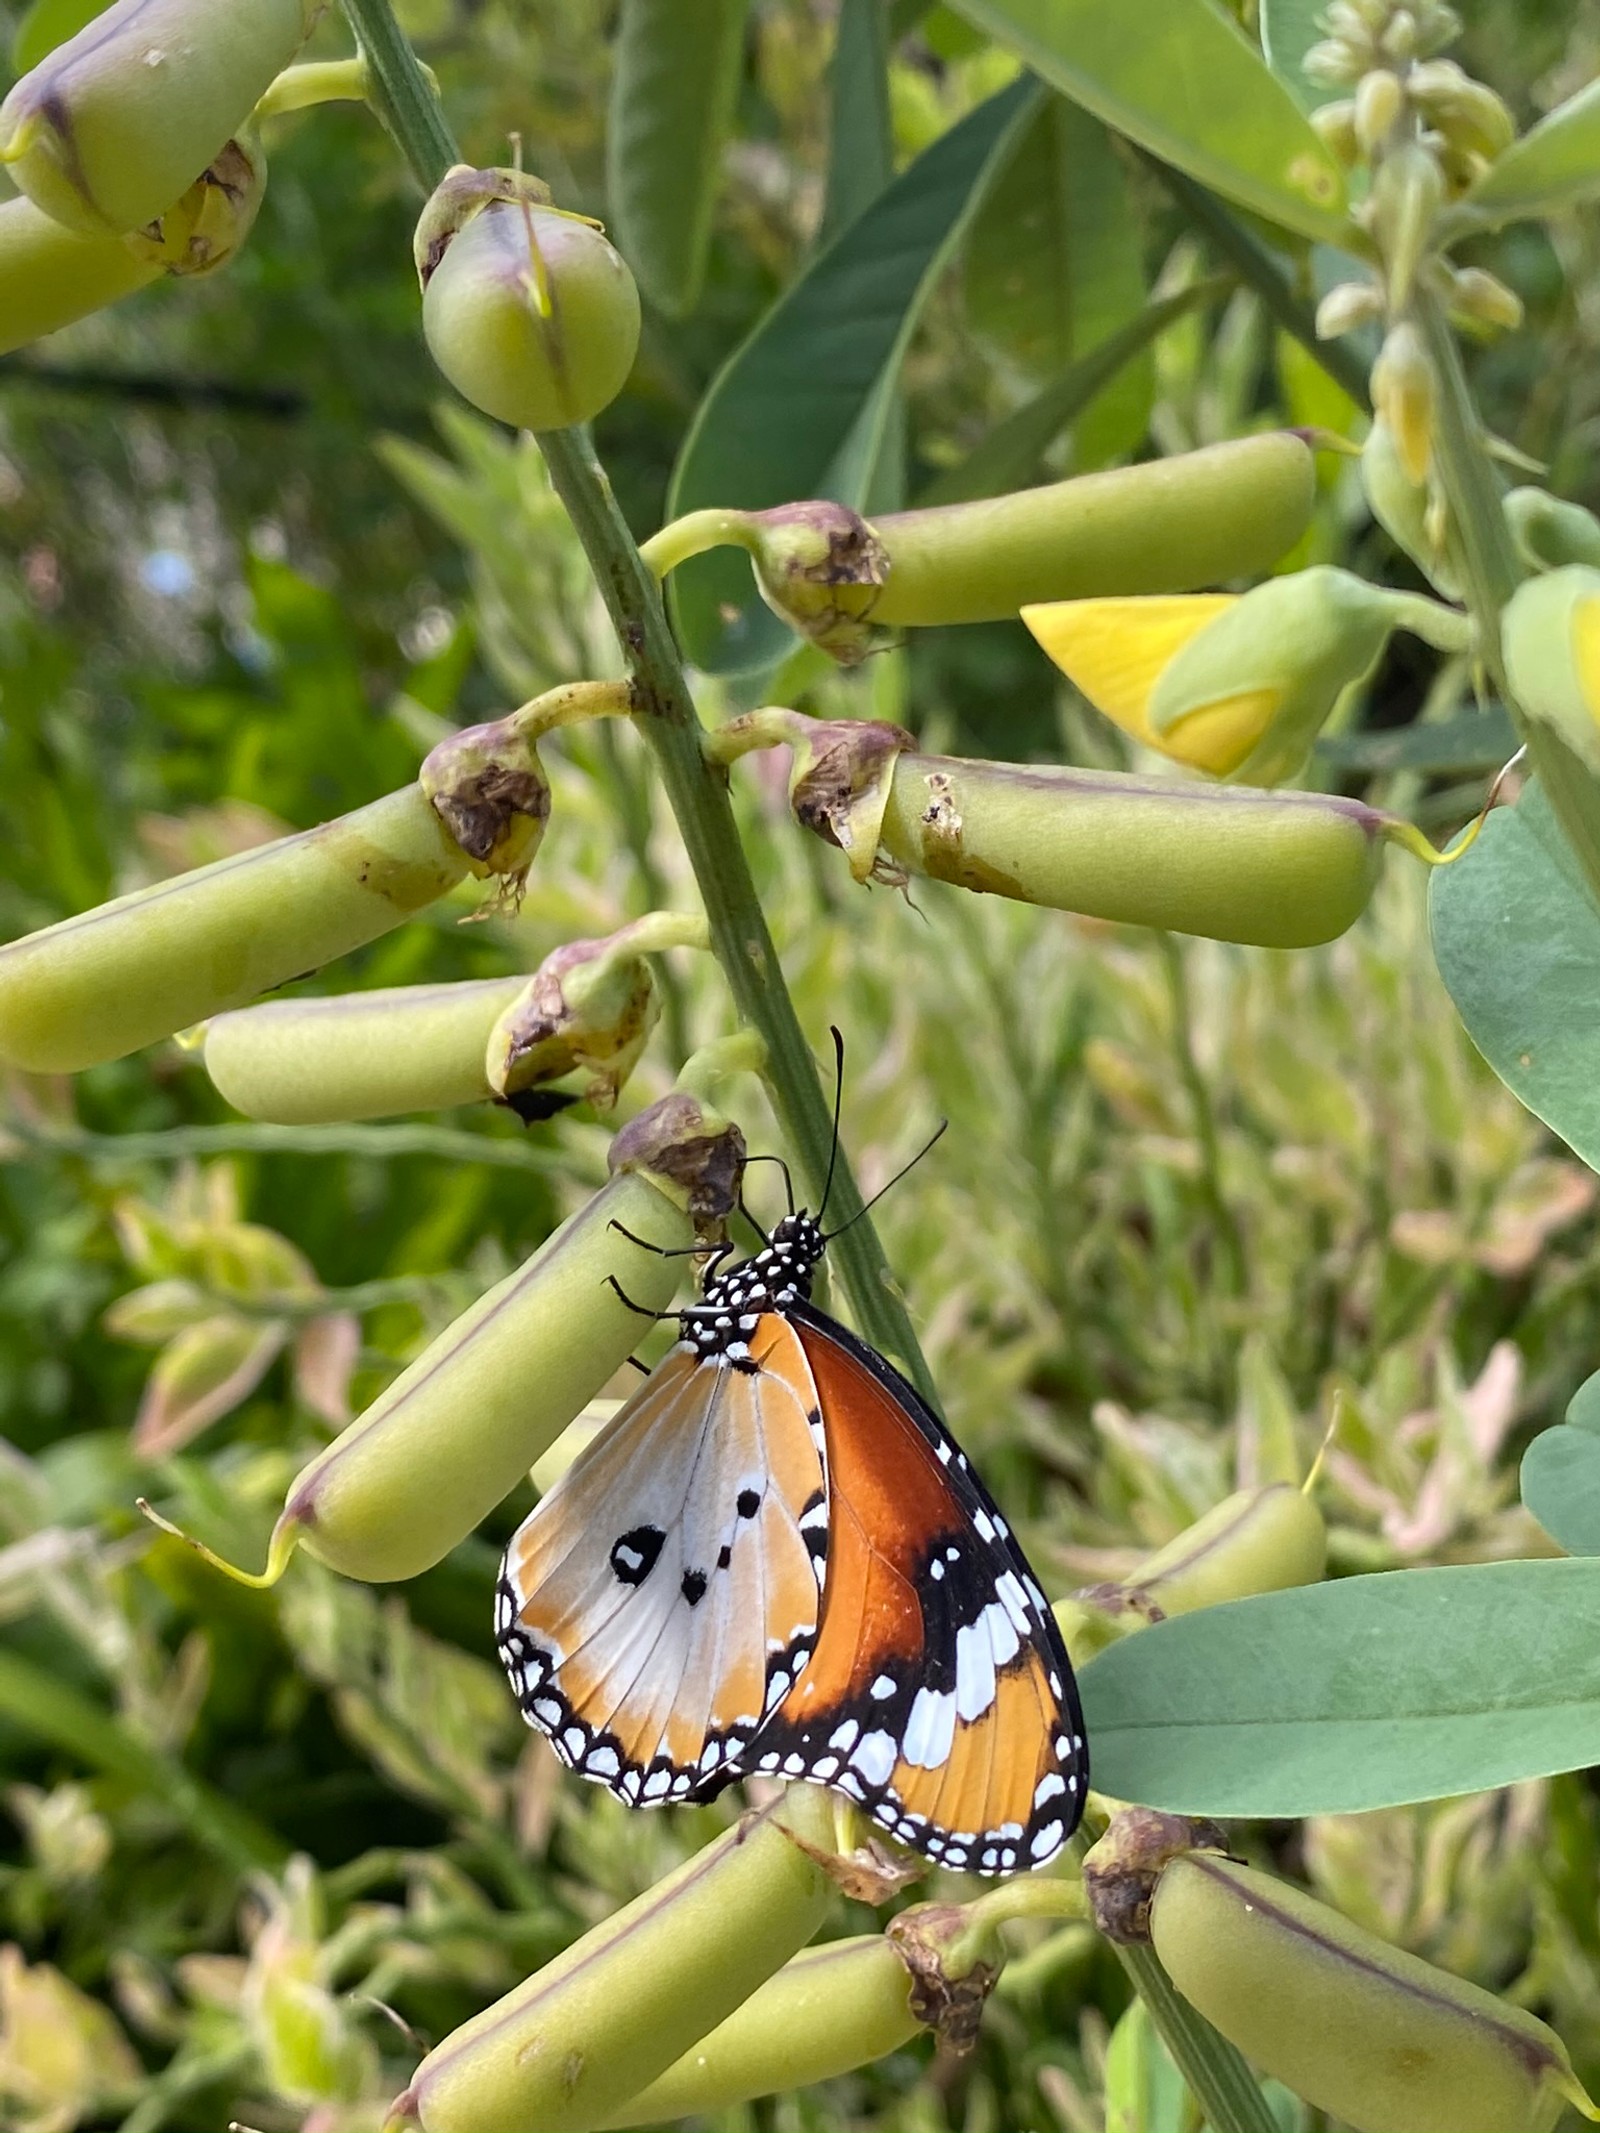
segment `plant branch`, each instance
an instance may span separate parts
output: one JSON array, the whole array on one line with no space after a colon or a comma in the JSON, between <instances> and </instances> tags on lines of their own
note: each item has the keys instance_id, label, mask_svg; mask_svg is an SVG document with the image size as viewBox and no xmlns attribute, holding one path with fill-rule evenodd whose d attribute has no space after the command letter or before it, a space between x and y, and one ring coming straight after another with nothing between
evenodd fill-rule
<instances>
[{"instance_id":1,"label":"plant branch","mask_svg":"<svg viewBox=\"0 0 1600 2133\"><path fill-rule=\"evenodd\" d=\"M703 756L700 723L656 587L584 432L561 429L537 438L555 486L585 550L636 682L639 727L653 755L698 882L718 959L741 1017L760 1033L767 1047L767 1076L780 1124L813 1195L829 1171L832 1110L794 1009L737 832L724 778ZM422 185L430 191L458 155L449 128L387 0L343 0L373 75L372 102ZM846 1157L841 1153L833 1174L834 1257L864 1337L899 1361L931 1403L937 1397L910 1318L892 1278Z\"/></svg>"},{"instance_id":2,"label":"plant branch","mask_svg":"<svg viewBox=\"0 0 1600 2133\"><path fill-rule=\"evenodd\" d=\"M1150 1946L1120 1945L1115 1949L1126 1973L1146 2005L1155 2028L1203 2112L1213 2133L1278 2133L1278 2121L1243 2056L1182 1998Z\"/></svg>"}]
</instances>

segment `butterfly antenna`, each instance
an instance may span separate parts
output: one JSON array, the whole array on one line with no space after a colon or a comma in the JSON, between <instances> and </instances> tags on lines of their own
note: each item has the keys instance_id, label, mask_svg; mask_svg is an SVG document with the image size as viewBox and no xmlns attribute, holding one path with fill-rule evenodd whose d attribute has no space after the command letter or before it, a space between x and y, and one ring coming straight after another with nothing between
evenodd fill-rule
<instances>
[{"instance_id":1,"label":"butterfly antenna","mask_svg":"<svg viewBox=\"0 0 1600 2133\"><path fill-rule=\"evenodd\" d=\"M787 1162L778 1154L747 1154L741 1158L741 1168L763 1161L773 1163L780 1169L784 1179L788 1214L792 1216L795 1210L792 1176Z\"/></svg>"},{"instance_id":2,"label":"butterfly antenna","mask_svg":"<svg viewBox=\"0 0 1600 2133\"><path fill-rule=\"evenodd\" d=\"M920 1150L896 1173L846 1222L835 1231L825 1233L824 1242L829 1243L862 1218L926 1156L948 1130L949 1120L943 1120Z\"/></svg>"},{"instance_id":3,"label":"butterfly antenna","mask_svg":"<svg viewBox=\"0 0 1600 2133\"><path fill-rule=\"evenodd\" d=\"M827 1207L835 1174L840 1138L845 1041L837 1025L830 1027L836 1055L836 1084L830 1153L823 1193L817 1217L820 1226Z\"/></svg>"}]
</instances>

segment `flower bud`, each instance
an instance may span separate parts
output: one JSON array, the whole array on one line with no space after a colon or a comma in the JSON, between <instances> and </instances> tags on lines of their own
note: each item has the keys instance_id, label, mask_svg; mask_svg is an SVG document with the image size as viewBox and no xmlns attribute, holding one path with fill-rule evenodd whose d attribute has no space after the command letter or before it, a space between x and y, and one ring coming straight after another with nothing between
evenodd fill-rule
<instances>
[{"instance_id":1,"label":"flower bud","mask_svg":"<svg viewBox=\"0 0 1600 2133\"><path fill-rule=\"evenodd\" d=\"M1341 165L1347 169L1353 168L1358 159L1360 150L1355 127L1355 107L1353 99L1336 100L1318 107L1309 114L1312 127Z\"/></svg>"},{"instance_id":2,"label":"flower bud","mask_svg":"<svg viewBox=\"0 0 1600 2133\"><path fill-rule=\"evenodd\" d=\"M500 876L514 889L519 887L539 848L550 811L550 791L535 742L518 725L514 716L458 730L435 745L424 761L418 782L475 876Z\"/></svg>"},{"instance_id":3,"label":"flower bud","mask_svg":"<svg viewBox=\"0 0 1600 2133\"><path fill-rule=\"evenodd\" d=\"M544 187L514 171L476 172L459 165L446 176L419 223L416 244L425 336L436 363L457 390L479 410L516 427L540 432L588 421L616 398L633 366L641 324L637 290L628 268L594 222L550 207Z\"/></svg>"},{"instance_id":4,"label":"flower bud","mask_svg":"<svg viewBox=\"0 0 1600 2133\"><path fill-rule=\"evenodd\" d=\"M141 229L164 215L223 152L281 69L289 63L322 11L322 0L255 0L244 8L218 6L214 0L119 0L54 50L13 88L0 106L0 159L23 194L64 226L92 234L122 234Z\"/></svg>"},{"instance_id":5,"label":"flower bud","mask_svg":"<svg viewBox=\"0 0 1600 2133\"><path fill-rule=\"evenodd\" d=\"M404 1581L434 1566L524 1479L530 1467L624 1363L640 1336L641 1320L629 1302L650 1313L667 1307L697 1232L681 1194L656 1179L630 1173L617 1176L520 1267L489 1290L426 1348L371 1405L295 1477L273 1531L266 1569L249 1583L276 1583L297 1545L345 1576L372 1582Z\"/></svg>"},{"instance_id":6,"label":"flower bud","mask_svg":"<svg viewBox=\"0 0 1600 2133\"><path fill-rule=\"evenodd\" d=\"M1160 1874L1151 1910L1151 1937L1157 1954L1182 1995L1254 2064L1315 2106L1361 2133L1549 2133L1567 2100L1587 2108L1562 2041L1538 2018L1377 1938L1300 1890L1225 1857L1193 1853L1173 1859Z\"/></svg>"},{"instance_id":7,"label":"flower bud","mask_svg":"<svg viewBox=\"0 0 1600 2133\"><path fill-rule=\"evenodd\" d=\"M1314 43L1306 50L1301 62L1302 71L1308 81L1320 87L1341 88L1354 85L1366 69L1369 55L1365 43L1353 44L1339 36Z\"/></svg>"},{"instance_id":8,"label":"flower bud","mask_svg":"<svg viewBox=\"0 0 1600 2133\"><path fill-rule=\"evenodd\" d=\"M447 834L419 787L412 784L333 822L229 857L115 900L0 948L0 1057L33 1073L71 1072L127 1054L305 974L387 932L452 888L467 873L468 860Z\"/></svg>"},{"instance_id":9,"label":"flower bud","mask_svg":"<svg viewBox=\"0 0 1600 2133\"><path fill-rule=\"evenodd\" d=\"M1435 155L1422 142L1407 141L1383 155L1376 168L1366 210L1368 224L1377 239L1384 266L1388 306L1392 313L1398 313L1408 303L1420 264L1433 243L1436 218L1445 200L1445 179ZM1416 329L1406 323L1393 331L1416 335Z\"/></svg>"},{"instance_id":10,"label":"flower bud","mask_svg":"<svg viewBox=\"0 0 1600 2133\"><path fill-rule=\"evenodd\" d=\"M1398 76L1389 68L1375 68L1363 75L1357 86L1354 101L1354 128L1359 148L1370 159L1375 157L1402 116L1405 108L1405 96Z\"/></svg>"},{"instance_id":11,"label":"flower bud","mask_svg":"<svg viewBox=\"0 0 1600 2133\"><path fill-rule=\"evenodd\" d=\"M1100 918L1267 946L1301 947L1334 939L1361 915L1374 885L1387 818L1363 804L1329 795L1213 787L1052 766L1000 764L907 753L895 765L883 823L883 847L906 870L982 892Z\"/></svg>"},{"instance_id":12,"label":"flower bud","mask_svg":"<svg viewBox=\"0 0 1600 2133\"><path fill-rule=\"evenodd\" d=\"M175 203L148 226L130 233L123 241L139 256L151 258L175 277L202 277L228 264L248 236L261 206L266 184L266 160L259 142L245 133L228 142L215 160Z\"/></svg>"},{"instance_id":13,"label":"flower bud","mask_svg":"<svg viewBox=\"0 0 1600 2133\"><path fill-rule=\"evenodd\" d=\"M1076 1597L1110 1615L1129 1617L1126 1626L1137 1627L1233 1599L1320 1581L1326 1565L1326 1526L1313 1500L1298 1486L1281 1483L1234 1492L1122 1580L1086 1589Z\"/></svg>"},{"instance_id":14,"label":"flower bud","mask_svg":"<svg viewBox=\"0 0 1600 2133\"><path fill-rule=\"evenodd\" d=\"M811 1847L827 1843L832 1821L820 1793L796 1786L776 1808L750 1816L564 1951L518 1988L463 2025L428 2054L391 2110L390 2125L414 2124L433 2133L573 2133L630 2118L623 2108L736 2010L811 1938L831 1902L834 1887ZM784 1828L787 1821L807 1842L803 1848Z\"/></svg>"},{"instance_id":15,"label":"flower bud","mask_svg":"<svg viewBox=\"0 0 1600 2133\"><path fill-rule=\"evenodd\" d=\"M957 2047L970 2036L995 1971L991 1965L966 1961L958 1945L969 1936L970 1907L924 1904L897 1915L886 1933L843 1939L805 1950L759 1987L744 2003L627 2103L598 2122L602 2129L663 2124L682 2117L707 2115L766 2095L790 2093L885 2058L928 2027Z\"/></svg>"},{"instance_id":16,"label":"flower bud","mask_svg":"<svg viewBox=\"0 0 1600 2133\"><path fill-rule=\"evenodd\" d=\"M491 1100L485 1057L491 1029L526 984L521 975L475 982L381 989L319 998L273 1000L213 1018L205 1028L204 1066L223 1098L246 1117L288 1125L362 1120Z\"/></svg>"},{"instance_id":17,"label":"flower bud","mask_svg":"<svg viewBox=\"0 0 1600 2133\"><path fill-rule=\"evenodd\" d=\"M1495 276L1482 269L1470 267L1452 271L1448 289L1449 308L1453 316L1495 331L1513 331L1522 323L1524 308L1519 297Z\"/></svg>"},{"instance_id":18,"label":"flower bud","mask_svg":"<svg viewBox=\"0 0 1600 2133\"><path fill-rule=\"evenodd\" d=\"M1371 373L1371 387L1374 409L1392 436L1402 469L1413 484L1425 482L1431 463L1438 383L1418 329L1408 320L1391 327Z\"/></svg>"},{"instance_id":19,"label":"flower bud","mask_svg":"<svg viewBox=\"0 0 1600 2133\"><path fill-rule=\"evenodd\" d=\"M1529 717L1553 728L1591 771L1600 772L1600 570L1581 565L1570 565L1524 581L1504 611L1502 622L1504 655L1513 696Z\"/></svg>"},{"instance_id":20,"label":"flower bud","mask_svg":"<svg viewBox=\"0 0 1600 2133\"><path fill-rule=\"evenodd\" d=\"M1515 123L1507 106L1491 88L1467 75L1454 61L1432 58L1413 67L1406 80L1407 95L1426 115L1429 122L1458 148L1473 152L1491 161L1505 152L1516 138Z\"/></svg>"},{"instance_id":21,"label":"flower bud","mask_svg":"<svg viewBox=\"0 0 1600 2133\"><path fill-rule=\"evenodd\" d=\"M1513 540L1524 561L1535 571L1549 571L1567 564L1584 564L1600 570L1600 520L1579 505L1554 497L1547 491L1530 485L1511 490L1502 501Z\"/></svg>"},{"instance_id":22,"label":"flower bud","mask_svg":"<svg viewBox=\"0 0 1600 2133\"><path fill-rule=\"evenodd\" d=\"M142 2066L112 2012L48 1962L28 1966L20 1946L0 1943L0 2096L21 2109L11 2123L36 2129L69 2128L129 2106L144 2081Z\"/></svg>"},{"instance_id":23,"label":"flower bud","mask_svg":"<svg viewBox=\"0 0 1600 2133\"><path fill-rule=\"evenodd\" d=\"M677 522L686 531L701 517L714 524L713 538L743 546L751 554L763 598L783 619L846 665L866 656L873 630L1004 620L1031 602L1109 593L1174 591L1266 569L1302 536L1314 499L1313 460L1307 443L1294 432L1276 432L991 498L887 515L869 523L840 505L816 501L757 513L711 512ZM673 526L646 545L659 558L673 554Z\"/></svg>"},{"instance_id":24,"label":"flower bud","mask_svg":"<svg viewBox=\"0 0 1600 2133\"><path fill-rule=\"evenodd\" d=\"M1394 436L1381 416L1373 421L1361 453L1361 478L1373 515L1398 546L1418 564L1445 599L1458 599L1464 581L1457 543L1448 520L1440 521L1433 508L1434 500L1427 483L1413 481L1401 462Z\"/></svg>"},{"instance_id":25,"label":"flower bud","mask_svg":"<svg viewBox=\"0 0 1600 2133\"><path fill-rule=\"evenodd\" d=\"M704 919L654 912L608 937L568 943L549 954L526 986L503 1010L487 1040L486 1065L490 1088L515 1110L550 1084L579 1071L589 1076L583 1098L599 1108L610 1108L639 1059L661 1011L647 955L674 946L709 947L709 933Z\"/></svg>"},{"instance_id":26,"label":"flower bud","mask_svg":"<svg viewBox=\"0 0 1600 2133\"><path fill-rule=\"evenodd\" d=\"M1373 323L1385 314L1382 294L1373 284L1365 282L1343 282L1330 289L1319 303L1315 317L1315 331L1319 339L1328 340Z\"/></svg>"},{"instance_id":27,"label":"flower bud","mask_svg":"<svg viewBox=\"0 0 1600 2133\"><path fill-rule=\"evenodd\" d=\"M1464 618L1431 602L1376 586L1334 567L1318 566L1262 583L1244 596L1206 595L1061 603L1025 610L1022 617L1051 658L1103 713L1142 743L1209 775L1274 784L1297 773L1342 693L1370 673L1394 628L1404 625L1444 649L1465 650L1470 630Z\"/></svg>"}]
</instances>

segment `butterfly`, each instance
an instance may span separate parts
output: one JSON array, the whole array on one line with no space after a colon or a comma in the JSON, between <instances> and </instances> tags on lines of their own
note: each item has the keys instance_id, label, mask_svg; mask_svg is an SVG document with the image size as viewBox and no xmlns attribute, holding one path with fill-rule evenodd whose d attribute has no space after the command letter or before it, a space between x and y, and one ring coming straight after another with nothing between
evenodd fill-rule
<instances>
[{"instance_id":1,"label":"butterfly","mask_svg":"<svg viewBox=\"0 0 1600 2133\"><path fill-rule=\"evenodd\" d=\"M708 1264L700 1301L678 1312L680 1340L512 1536L496 1593L496 1640L522 1712L568 1767L635 1806L708 1799L739 1775L761 1774L824 1784L851 1796L882 1829L933 1863L990 1876L1043 1866L1061 1851L1082 1814L1089 1768L1076 1687L1058 1627L1009 1527L942 1421L885 1358L810 1302L812 1279L828 1241L819 1219L803 1211L785 1216L755 1255L720 1269L729 1245Z\"/></svg>"}]
</instances>

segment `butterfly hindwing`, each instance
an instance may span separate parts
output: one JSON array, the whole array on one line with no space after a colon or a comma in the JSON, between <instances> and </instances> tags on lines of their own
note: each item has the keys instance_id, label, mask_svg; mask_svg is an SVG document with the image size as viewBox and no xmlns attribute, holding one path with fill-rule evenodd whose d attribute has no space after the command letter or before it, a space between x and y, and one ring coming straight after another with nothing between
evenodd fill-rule
<instances>
[{"instance_id":1,"label":"butterfly hindwing","mask_svg":"<svg viewBox=\"0 0 1600 2133\"><path fill-rule=\"evenodd\" d=\"M826 1475L812 1379L798 1337L782 1317L767 1313L752 1326L737 1363L680 1343L520 1527L508 1547L497 1603L497 1639L525 1718L549 1736L561 1760L634 1804L684 1798L714 1785L719 1774L789 1692L815 1644L827 1555Z\"/></svg>"},{"instance_id":2,"label":"butterfly hindwing","mask_svg":"<svg viewBox=\"0 0 1600 2133\"><path fill-rule=\"evenodd\" d=\"M1080 1815L1089 1775L1076 1689L1057 1625L1007 1525L951 1438L912 1388L866 1344L806 1303L788 1309L817 1389L827 1443L830 1533L829 1571L815 1651L803 1677L740 1759L741 1768L830 1783L856 1797L881 1826L934 1861L988 1874L1042 1866L1062 1848Z\"/></svg>"}]
</instances>

